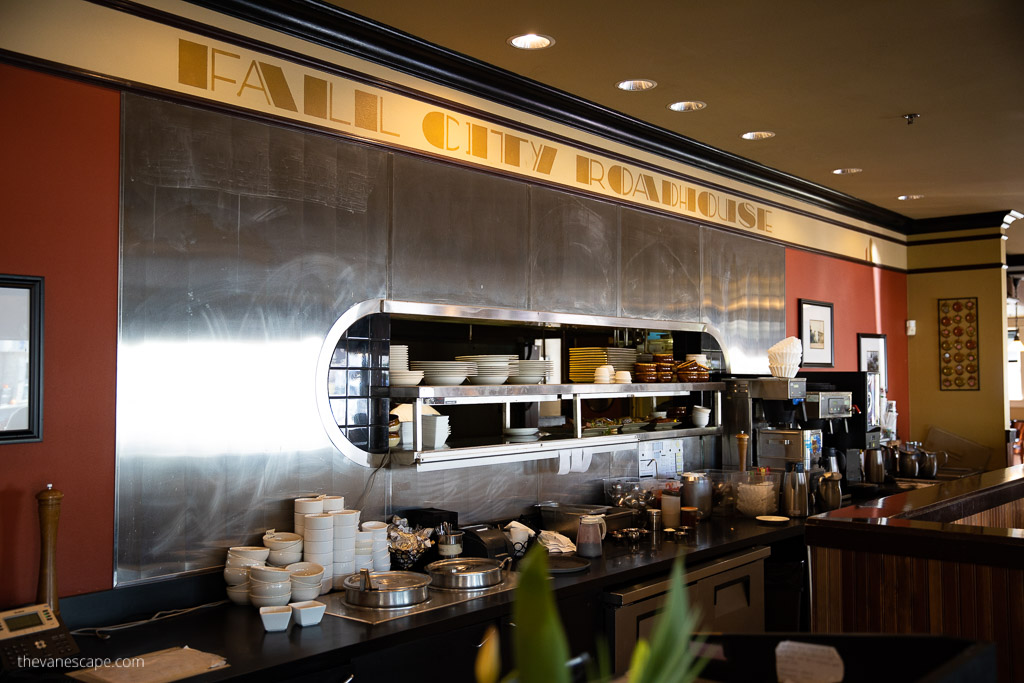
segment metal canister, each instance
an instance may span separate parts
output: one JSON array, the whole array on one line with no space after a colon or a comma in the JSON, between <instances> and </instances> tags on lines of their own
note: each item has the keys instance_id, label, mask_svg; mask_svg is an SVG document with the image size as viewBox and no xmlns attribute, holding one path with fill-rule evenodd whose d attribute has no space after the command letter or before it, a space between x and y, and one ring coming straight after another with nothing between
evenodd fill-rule
<instances>
[{"instance_id":1,"label":"metal canister","mask_svg":"<svg viewBox=\"0 0 1024 683\"><path fill-rule=\"evenodd\" d=\"M702 473L684 473L680 476L681 484L680 489L681 499L680 503L682 507L696 507L700 509L703 519L710 517L712 510L712 481Z\"/></svg>"}]
</instances>

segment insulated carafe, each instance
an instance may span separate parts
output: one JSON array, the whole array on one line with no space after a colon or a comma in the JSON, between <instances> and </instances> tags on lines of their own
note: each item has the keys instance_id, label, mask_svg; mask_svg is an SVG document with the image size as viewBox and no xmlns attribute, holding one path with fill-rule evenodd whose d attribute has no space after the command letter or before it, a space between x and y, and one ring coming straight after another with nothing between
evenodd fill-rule
<instances>
[{"instance_id":1,"label":"insulated carafe","mask_svg":"<svg viewBox=\"0 0 1024 683\"><path fill-rule=\"evenodd\" d=\"M803 463L787 462L782 487L782 510L790 517L804 517L808 516L809 501L807 475L804 469Z\"/></svg>"}]
</instances>

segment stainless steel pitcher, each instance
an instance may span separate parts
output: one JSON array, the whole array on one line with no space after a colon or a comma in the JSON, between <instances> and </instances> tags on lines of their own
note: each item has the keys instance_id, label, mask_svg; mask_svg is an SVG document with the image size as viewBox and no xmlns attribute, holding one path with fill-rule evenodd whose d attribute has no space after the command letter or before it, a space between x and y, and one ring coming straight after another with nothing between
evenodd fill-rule
<instances>
[{"instance_id":1,"label":"stainless steel pitcher","mask_svg":"<svg viewBox=\"0 0 1024 683\"><path fill-rule=\"evenodd\" d=\"M783 510L789 517L804 517L808 516L809 501L807 476L804 470L803 463L787 462L783 483Z\"/></svg>"}]
</instances>

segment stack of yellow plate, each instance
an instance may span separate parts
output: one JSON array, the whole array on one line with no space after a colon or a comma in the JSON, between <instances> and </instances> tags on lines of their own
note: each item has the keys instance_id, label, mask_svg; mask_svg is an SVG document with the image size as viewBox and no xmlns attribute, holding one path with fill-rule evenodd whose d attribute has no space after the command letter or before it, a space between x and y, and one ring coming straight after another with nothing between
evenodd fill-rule
<instances>
[{"instance_id":1,"label":"stack of yellow plate","mask_svg":"<svg viewBox=\"0 0 1024 683\"><path fill-rule=\"evenodd\" d=\"M594 371L599 367L605 365L612 365L615 371L631 371L636 360L637 353L635 349L614 347L578 347L569 349L569 378L572 383L590 383L594 381Z\"/></svg>"}]
</instances>

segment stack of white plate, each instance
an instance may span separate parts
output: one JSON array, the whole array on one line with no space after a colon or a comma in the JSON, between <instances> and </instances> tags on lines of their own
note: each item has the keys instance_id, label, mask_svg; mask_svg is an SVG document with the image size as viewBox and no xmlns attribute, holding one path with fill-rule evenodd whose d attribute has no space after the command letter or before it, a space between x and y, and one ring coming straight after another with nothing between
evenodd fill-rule
<instances>
[{"instance_id":1,"label":"stack of white plate","mask_svg":"<svg viewBox=\"0 0 1024 683\"><path fill-rule=\"evenodd\" d=\"M457 361L410 361L411 370L421 370L424 374L424 383L429 386L456 386L462 384L466 378L477 374L477 363Z\"/></svg>"},{"instance_id":2,"label":"stack of white plate","mask_svg":"<svg viewBox=\"0 0 1024 683\"><path fill-rule=\"evenodd\" d=\"M392 344L390 347L390 354L389 367L392 372L396 370L401 371L405 371L409 369L408 345L398 345Z\"/></svg>"},{"instance_id":3,"label":"stack of white plate","mask_svg":"<svg viewBox=\"0 0 1024 683\"><path fill-rule=\"evenodd\" d=\"M423 443L424 448L438 448L442 447L450 434L449 418L445 415L422 415Z\"/></svg>"},{"instance_id":4,"label":"stack of white plate","mask_svg":"<svg viewBox=\"0 0 1024 683\"><path fill-rule=\"evenodd\" d=\"M506 428L502 431L506 441L511 442L525 442L536 441L540 439L540 435L539 428L535 427L524 427L522 428Z\"/></svg>"},{"instance_id":5,"label":"stack of white plate","mask_svg":"<svg viewBox=\"0 0 1024 683\"><path fill-rule=\"evenodd\" d=\"M424 376L424 372L420 370L401 370L391 369L389 373L389 382L390 386L416 386L421 382Z\"/></svg>"},{"instance_id":6,"label":"stack of white plate","mask_svg":"<svg viewBox=\"0 0 1024 683\"><path fill-rule=\"evenodd\" d=\"M539 384L547 382L547 375L553 371L553 362L548 360L516 360L511 363L508 384Z\"/></svg>"},{"instance_id":7,"label":"stack of white plate","mask_svg":"<svg viewBox=\"0 0 1024 683\"><path fill-rule=\"evenodd\" d=\"M510 374L510 363L517 357L510 355L470 355L466 356L456 356L457 361L476 363L478 375L470 377L470 383L478 385L499 385L504 383Z\"/></svg>"},{"instance_id":8,"label":"stack of white plate","mask_svg":"<svg viewBox=\"0 0 1024 683\"><path fill-rule=\"evenodd\" d=\"M631 348L607 347L578 347L569 349L570 358L569 365L569 381L582 383L593 381L594 371L604 365L611 365L614 371L631 371L636 361L637 351Z\"/></svg>"}]
</instances>

